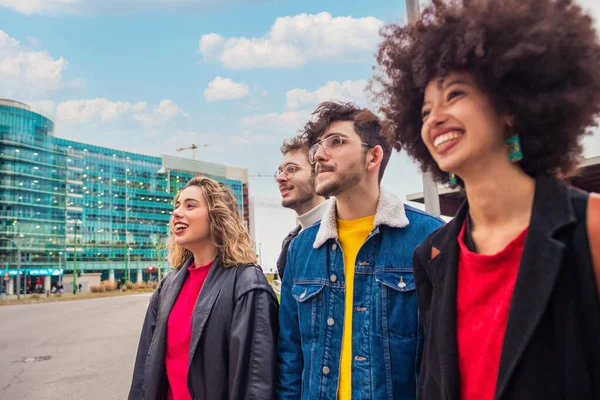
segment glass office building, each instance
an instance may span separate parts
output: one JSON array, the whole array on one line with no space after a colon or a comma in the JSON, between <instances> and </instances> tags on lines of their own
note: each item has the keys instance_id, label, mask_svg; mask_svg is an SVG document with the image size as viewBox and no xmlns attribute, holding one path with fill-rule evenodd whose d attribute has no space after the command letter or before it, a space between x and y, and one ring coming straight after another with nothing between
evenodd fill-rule
<instances>
[{"instance_id":1,"label":"glass office building","mask_svg":"<svg viewBox=\"0 0 600 400\"><path fill-rule=\"evenodd\" d=\"M118 279L130 276L131 281L143 279L146 268L150 265L167 270L165 244L174 193L195 175L205 175L229 186L237 198L240 211L249 225L247 170L171 156L155 157L95 146L54 137L54 124L50 118L22 103L0 99L0 236L16 241L21 249L22 284L27 283L29 290L40 284L40 277L49 276L54 278L43 278L46 283L57 280L65 272L102 272L102 279ZM9 285L13 285L16 274L16 250L9 241L0 240L0 260L3 264L3 274Z\"/></svg>"}]
</instances>

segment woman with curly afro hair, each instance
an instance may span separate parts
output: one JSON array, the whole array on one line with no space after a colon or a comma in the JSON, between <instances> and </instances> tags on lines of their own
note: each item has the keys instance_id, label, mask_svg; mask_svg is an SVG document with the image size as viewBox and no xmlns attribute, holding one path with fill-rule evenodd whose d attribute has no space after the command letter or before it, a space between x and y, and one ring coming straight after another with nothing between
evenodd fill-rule
<instances>
[{"instance_id":1,"label":"woman with curly afro hair","mask_svg":"<svg viewBox=\"0 0 600 400\"><path fill-rule=\"evenodd\" d=\"M600 42L591 17L571 0L434 0L417 24L385 26L378 56L379 71L375 78L384 112L396 131L396 150L404 149L440 182L463 187L467 198L454 220L428 237L414 254L414 276L425 337L418 389L419 399L460 399L464 400L509 399L600 399L600 304L586 221L599 200L558 180L573 170L582 154L580 141L600 114Z\"/></svg>"}]
</instances>

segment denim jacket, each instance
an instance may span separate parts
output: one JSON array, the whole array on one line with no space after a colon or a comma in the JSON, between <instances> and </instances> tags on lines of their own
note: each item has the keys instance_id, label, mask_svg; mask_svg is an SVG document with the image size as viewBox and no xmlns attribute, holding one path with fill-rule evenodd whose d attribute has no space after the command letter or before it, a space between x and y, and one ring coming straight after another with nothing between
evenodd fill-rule
<instances>
[{"instance_id":1,"label":"denim jacket","mask_svg":"<svg viewBox=\"0 0 600 400\"><path fill-rule=\"evenodd\" d=\"M355 265L353 312L352 359L352 399L415 399L422 332L420 326L412 267L413 250L428 236L444 222L421 211L405 205L394 195L381 191L374 222L374 230L370 233L358 252ZM280 332L278 337L279 371L277 394L279 399L301 399L312 400L337 398L345 307L345 280L343 255L337 234L336 205L334 200L325 212L322 221L302 231L290 246L281 292L280 317Z\"/></svg>"}]
</instances>

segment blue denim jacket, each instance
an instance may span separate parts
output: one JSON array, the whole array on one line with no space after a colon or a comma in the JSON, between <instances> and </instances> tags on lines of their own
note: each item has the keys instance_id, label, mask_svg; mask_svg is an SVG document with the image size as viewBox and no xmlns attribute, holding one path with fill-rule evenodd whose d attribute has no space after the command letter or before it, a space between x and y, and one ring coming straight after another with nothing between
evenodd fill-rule
<instances>
[{"instance_id":1,"label":"blue denim jacket","mask_svg":"<svg viewBox=\"0 0 600 400\"><path fill-rule=\"evenodd\" d=\"M417 209L405 205L394 195L381 191L374 222L374 228L358 252L355 264L352 349L352 399L399 399L408 400L415 399L422 332L420 328L412 266L413 250L431 233L442 225L443 221ZM321 221L300 233L292 243L288 252L286 272L282 283L280 311L280 332L278 337L279 371L277 394L279 399L337 399L345 304L345 283L343 254L337 235L335 202L332 202Z\"/></svg>"}]
</instances>

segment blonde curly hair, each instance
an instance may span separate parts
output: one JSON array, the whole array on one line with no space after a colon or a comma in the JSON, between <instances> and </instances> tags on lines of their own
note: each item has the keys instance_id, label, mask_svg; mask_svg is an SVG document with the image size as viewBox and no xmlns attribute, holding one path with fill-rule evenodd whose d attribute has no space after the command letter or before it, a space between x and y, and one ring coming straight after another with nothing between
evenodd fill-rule
<instances>
[{"instance_id":1,"label":"blonde curly hair","mask_svg":"<svg viewBox=\"0 0 600 400\"><path fill-rule=\"evenodd\" d=\"M228 187L212 179L202 176L197 176L188 181L185 187L176 194L172 205L176 204L182 191L186 188L193 186L201 187L202 194L208 208L208 216L210 228L210 235L220 257L221 263L225 268L239 264L255 263L257 258L253 248L253 242L242 220L235 197ZM180 246L175 241L173 219L172 217L169 223L169 235L167 241L168 256L170 264L178 270L192 254L190 251Z\"/></svg>"}]
</instances>

